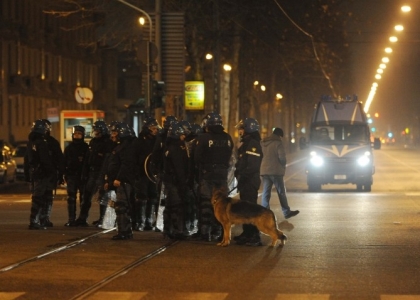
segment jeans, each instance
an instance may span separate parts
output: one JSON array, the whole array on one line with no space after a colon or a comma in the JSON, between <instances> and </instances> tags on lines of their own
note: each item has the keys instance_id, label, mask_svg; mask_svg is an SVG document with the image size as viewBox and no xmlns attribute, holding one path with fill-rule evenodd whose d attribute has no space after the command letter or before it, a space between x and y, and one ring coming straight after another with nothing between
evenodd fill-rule
<instances>
[{"instance_id":1,"label":"jeans","mask_svg":"<svg viewBox=\"0 0 420 300\"><path fill-rule=\"evenodd\" d=\"M262 195L262 206L270 209L269 203L271 196L271 191L274 183L279 199L283 214L285 216L290 212L290 208L288 204L286 193L286 189L284 183L284 176L268 175L262 175L262 182L263 186Z\"/></svg>"}]
</instances>

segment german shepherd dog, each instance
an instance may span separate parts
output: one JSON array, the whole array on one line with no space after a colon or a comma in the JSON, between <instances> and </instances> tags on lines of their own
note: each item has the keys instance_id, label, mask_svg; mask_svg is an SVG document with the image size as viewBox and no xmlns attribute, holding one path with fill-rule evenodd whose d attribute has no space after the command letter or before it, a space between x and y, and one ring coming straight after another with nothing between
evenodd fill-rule
<instances>
[{"instance_id":1,"label":"german shepherd dog","mask_svg":"<svg viewBox=\"0 0 420 300\"><path fill-rule=\"evenodd\" d=\"M247 224L253 224L262 232L272 238L271 246L275 246L278 239L283 246L288 238L283 232L278 229L275 215L271 210L255 203L227 197L227 188L214 188L211 201L213 206L216 219L222 224L224 232L223 233L223 240L216 245L221 246L227 246L230 244L231 236L231 229L232 225Z\"/></svg>"}]
</instances>

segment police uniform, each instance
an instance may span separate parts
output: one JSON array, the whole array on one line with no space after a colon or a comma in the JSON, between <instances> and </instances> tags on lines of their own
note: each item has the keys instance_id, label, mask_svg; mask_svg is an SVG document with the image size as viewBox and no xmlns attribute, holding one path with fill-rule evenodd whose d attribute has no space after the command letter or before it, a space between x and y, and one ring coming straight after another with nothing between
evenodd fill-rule
<instances>
[{"instance_id":1,"label":"police uniform","mask_svg":"<svg viewBox=\"0 0 420 300\"><path fill-rule=\"evenodd\" d=\"M67 186L67 197L68 221L64 226L75 226L76 212L76 207L77 193L79 192L80 205L83 197L84 187L84 183L81 179L84 161L87 152L89 148L88 144L84 141L85 129L81 126L73 126L73 136L75 131L82 133L82 138L78 139L73 138L72 142L65 148L64 153L65 167L64 176Z\"/></svg>"},{"instance_id":2,"label":"police uniform","mask_svg":"<svg viewBox=\"0 0 420 300\"><path fill-rule=\"evenodd\" d=\"M156 221L155 215L157 210L158 199L156 183L151 181L146 174L145 166L145 162L148 156L152 153L156 140L156 135L153 135L148 126L155 126L159 128L158 122L154 119L150 118L145 123L142 130L137 138L133 142L133 147L135 148L136 162L136 178L134 186L135 199L131 206L133 206L132 215L133 229L138 231L151 230L154 228Z\"/></svg>"},{"instance_id":3,"label":"police uniform","mask_svg":"<svg viewBox=\"0 0 420 300\"><path fill-rule=\"evenodd\" d=\"M26 181L31 182L32 199L31 206L29 229L46 229L45 225L40 223L40 217L49 197L49 193L53 190L54 186L53 181L55 177L54 174L55 170L45 136L46 134L46 127L42 120L36 120L32 126L32 130L28 137L27 152L24 159L24 165Z\"/></svg>"},{"instance_id":4,"label":"police uniform","mask_svg":"<svg viewBox=\"0 0 420 300\"><path fill-rule=\"evenodd\" d=\"M238 159L236 164L235 175L238 180L238 184L237 188L239 192L241 200L257 203L259 187L261 183L260 174L260 168L262 157L262 151L260 143L259 124L254 118L247 118L240 122L236 127L245 131L241 139L242 143L238 149ZM258 227L250 224L243 224L243 233L239 236L234 238L238 244L256 245L261 245Z\"/></svg>"},{"instance_id":5,"label":"police uniform","mask_svg":"<svg viewBox=\"0 0 420 300\"><path fill-rule=\"evenodd\" d=\"M112 151L107 166L106 174L107 190L115 190L116 196L115 210L118 234L112 237L115 240L124 240L133 238L130 214L131 206L131 199L133 196L133 185L135 181L135 163L136 161L134 148L132 142L134 138L129 130L129 126L125 123L118 123L110 130L113 131L118 132L118 140L116 146ZM115 185L118 181L118 186Z\"/></svg>"},{"instance_id":6,"label":"police uniform","mask_svg":"<svg viewBox=\"0 0 420 300\"><path fill-rule=\"evenodd\" d=\"M220 238L221 229L220 224L215 220L213 209L211 202L213 187L227 187L227 180L229 163L232 153L233 145L233 141L230 135L223 131L221 116L216 113L211 113L206 116L206 124L207 132L197 137L197 140L194 152L194 160L199 170L199 234L203 240L212 241L212 230L216 238Z\"/></svg>"},{"instance_id":7,"label":"police uniform","mask_svg":"<svg viewBox=\"0 0 420 300\"><path fill-rule=\"evenodd\" d=\"M185 142L180 138L183 134L185 137L185 131L179 123L173 123L169 129L164 160L164 171L163 180L165 189L166 199L164 214L164 235L173 238L181 239L186 237L188 234L185 224L185 217L186 199L189 189L188 183L189 175L189 160L188 151Z\"/></svg>"}]
</instances>

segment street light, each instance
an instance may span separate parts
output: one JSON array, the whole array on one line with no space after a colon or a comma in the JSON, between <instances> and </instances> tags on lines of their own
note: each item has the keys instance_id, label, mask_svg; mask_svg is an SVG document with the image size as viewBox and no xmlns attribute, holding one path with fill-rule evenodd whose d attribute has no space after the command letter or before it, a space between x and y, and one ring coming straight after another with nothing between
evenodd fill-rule
<instances>
[{"instance_id":1,"label":"street light","mask_svg":"<svg viewBox=\"0 0 420 300\"><path fill-rule=\"evenodd\" d=\"M147 53L146 57L147 63L146 62L147 70L147 106L150 111L151 107L151 89L150 68L151 70L150 61L151 59L150 46L152 42L152 36L153 24L150 15L145 11L123 0L117 0L117 1L138 11L146 16L148 20L149 24L149 39L147 45ZM141 19L139 19L141 24ZM143 22L144 24L144 20L143 18Z\"/></svg>"}]
</instances>

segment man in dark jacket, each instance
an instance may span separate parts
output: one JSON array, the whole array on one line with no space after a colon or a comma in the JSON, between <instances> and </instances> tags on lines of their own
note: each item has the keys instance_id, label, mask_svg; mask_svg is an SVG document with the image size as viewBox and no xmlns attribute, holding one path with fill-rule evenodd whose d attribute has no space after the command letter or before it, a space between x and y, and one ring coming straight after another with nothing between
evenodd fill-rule
<instances>
[{"instance_id":1,"label":"man in dark jacket","mask_svg":"<svg viewBox=\"0 0 420 300\"><path fill-rule=\"evenodd\" d=\"M259 122L253 118L247 118L241 121L235 126L238 130L243 131L241 138L241 144L238 150L238 159L236 165L235 176L238 180L238 187L237 185L241 200L257 203L258 197L258 190L261 182L259 173L261 164L262 154L260 143L261 138L259 132ZM258 228L254 225L250 224L243 224L243 232L238 236L234 238L237 244L241 245L245 244L251 246L258 246L262 245Z\"/></svg>"},{"instance_id":2,"label":"man in dark jacket","mask_svg":"<svg viewBox=\"0 0 420 300\"><path fill-rule=\"evenodd\" d=\"M133 187L135 180L136 157L133 145L132 143L135 138L133 135L133 130L126 123L120 122L111 127L111 138L114 143L117 143L111 154L107 163L105 190L115 190L116 195L115 210L118 234L112 237L115 240L125 240L133 238L130 215L131 205L131 199L133 192Z\"/></svg>"},{"instance_id":3,"label":"man in dark jacket","mask_svg":"<svg viewBox=\"0 0 420 300\"><path fill-rule=\"evenodd\" d=\"M56 179L55 172L56 170L51 157L46 138L47 127L43 120L36 120L33 124L28 138L27 151L24 160L24 165L26 181L31 182L32 201L31 208L29 229L33 229L37 230L42 229L46 229L46 225L40 222L40 218L43 210L52 193L55 184L54 179Z\"/></svg>"},{"instance_id":4,"label":"man in dark jacket","mask_svg":"<svg viewBox=\"0 0 420 300\"><path fill-rule=\"evenodd\" d=\"M186 199L189 187L188 185L189 173L189 160L188 151L184 141L186 136L185 130L182 125L182 123L175 122L170 125L166 142L166 148L164 162L164 173L163 180L165 189L166 199L164 214L164 227L163 234L171 238L180 239L185 238L188 234L185 224L185 217Z\"/></svg>"},{"instance_id":5,"label":"man in dark jacket","mask_svg":"<svg viewBox=\"0 0 420 300\"><path fill-rule=\"evenodd\" d=\"M54 196L53 195L53 190L56 190L57 185L63 184L64 180L63 176L64 170L64 156L60 144L57 139L51 136L52 126L51 122L47 119L42 119L47 129L46 135L45 136L50 154L55 170L53 173L53 177L51 178L53 187L51 190L46 193L46 201L41 214L40 221L44 226L48 227L52 227L53 223L50 221L50 217L52 209Z\"/></svg>"},{"instance_id":6,"label":"man in dark jacket","mask_svg":"<svg viewBox=\"0 0 420 300\"><path fill-rule=\"evenodd\" d=\"M80 226L84 227L89 226L87 221L92 201L92 197L99 188L101 192L104 193L102 189L98 185L98 179L100 175L101 169L107 156L111 151L114 145L110 139L107 125L104 121L98 120L93 125L93 137L89 143L89 148L83 169L82 176L82 180L86 182L82 202L81 209L78 217L75 222L76 226ZM101 223L106 209L106 205L100 205L100 216L94 225Z\"/></svg>"},{"instance_id":7,"label":"man in dark jacket","mask_svg":"<svg viewBox=\"0 0 420 300\"><path fill-rule=\"evenodd\" d=\"M133 142L133 146L135 150L136 160L136 180L134 185L135 197L134 203L132 203L133 208L132 215L133 229L139 231L148 230L152 230L155 225L155 215L158 203L157 197L158 199L156 183L149 179L146 173L145 166L146 160L153 151L153 148L156 142L156 137L159 131L160 127L156 119L152 117L145 118L145 122L139 135Z\"/></svg>"},{"instance_id":8,"label":"man in dark jacket","mask_svg":"<svg viewBox=\"0 0 420 300\"><path fill-rule=\"evenodd\" d=\"M260 174L262 178L263 187L262 196L262 206L269 208L269 203L271 196L271 192L273 183L276 189L282 209L283 214L286 219L296 216L299 212L298 210L292 211L289 206L286 194L286 189L284 183L284 177L286 169L286 153L282 142L283 132L282 128L275 128L272 134L261 141L263 156L260 170Z\"/></svg>"},{"instance_id":9,"label":"man in dark jacket","mask_svg":"<svg viewBox=\"0 0 420 300\"><path fill-rule=\"evenodd\" d=\"M233 141L230 135L224 131L221 115L215 112L211 112L205 116L203 123L206 132L197 137L194 153L194 161L199 171L199 218L198 222L199 232L197 232L197 236L204 240L209 241L220 238L221 230L221 226L217 221L214 216L213 208L211 202L212 193L214 187L223 187L227 188L227 184L228 170L233 148Z\"/></svg>"},{"instance_id":10,"label":"man in dark jacket","mask_svg":"<svg viewBox=\"0 0 420 300\"><path fill-rule=\"evenodd\" d=\"M84 183L81 178L84 162L89 146L84 140L85 134L85 129L83 126L77 125L73 126L72 141L64 150L64 154L65 166L64 177L67 184L67 197L68 221L64 226L75 226L77 194L79 191L79 200L81 205L84 189Z\"/></svg>"}]
</instances>

